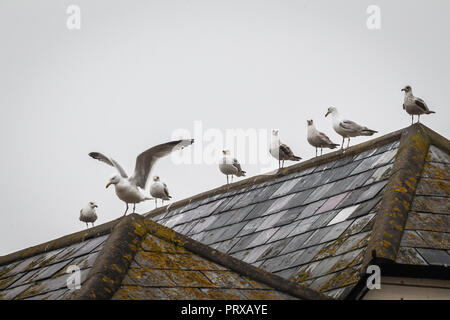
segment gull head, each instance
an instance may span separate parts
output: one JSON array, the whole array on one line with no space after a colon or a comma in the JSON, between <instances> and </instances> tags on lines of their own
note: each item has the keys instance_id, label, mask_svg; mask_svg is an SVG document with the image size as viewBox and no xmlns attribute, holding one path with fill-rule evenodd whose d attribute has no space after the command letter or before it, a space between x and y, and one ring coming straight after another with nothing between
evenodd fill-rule
<instances>
[{"instance_id":1,"label":"gull head","mask_svg":"<svg viewBox=\"0 0 450 320\"><path fill-rule=\"evenodd\" d=\"M276 129L272 130L272 135L274 136L278 136L279 134L279 130L274 130Z\"/></svg>"},{"instance_id":2,"label":"gull head","mask_svg":"<svg viewBox=\"0 0 450 320\"><path fill-rule=\"evenodd\" d=\"M106 186L107 189L111 184L117 185L115 184L118 184L120 182L121 178L119 175L115 175L111 177Z\"/></svg>"},{"instance_id":3,"label":"gull head","mask_svg":"<svg viewBox=\"0 0 450 320\"><path fill-rule=\"evenodd\" d=\"M153 179L154 182L159 182L160 181L160 177L158 176L154 176Z\"/></svg>"},{"instance_id":4,"label":"gull head","mask_svg":"<svg viewBox=\"0 0 450 320\"><path fill-rule=\"evenodd\" d=\"M307 120L307 124L308 126L312 126L313 124L313 120L311 119L312 120Z\"/></svg>"},{"instance_id":5,"label":"gull head","mask_svg":"<svg viewBox=\"0 0 450 320\"><path fill-rule=\"evenodd\" d=\"M406 86L405 87L400 90L403 91L406 93L413 91L412 90L411 86L408 85Z\"/></svg>"},{"instance_id":6,"label":"gull head","mask_svg":"<svg viewBox=\"0 0 450 320\"><path fill-rule=\"evenodd\" d=\"M230 151L228 150L222 150L222 153L225 155L229 155L230 153Z\"/></svg>"},{"instance_id":7,"label":"gull head","mask_svg":"<svg viewBox=\"0 0 450 320\"><path fill-rule=\"evenodd\" d=\"M94 201L90 201L88 205L93 209L98 207L98 206Z\"/></svg>"},{"instance_id":8,"label":"gull head","mask_svg":"<svg viewBox=\"0 0 450 320\"><path fill-rule=\"evenodd\" d=\"M325 115L326 118L328 115L329 114L335 114L337 113L337 109L334 107L329 107L326 114Z\"/></svg>"}]
</instances>

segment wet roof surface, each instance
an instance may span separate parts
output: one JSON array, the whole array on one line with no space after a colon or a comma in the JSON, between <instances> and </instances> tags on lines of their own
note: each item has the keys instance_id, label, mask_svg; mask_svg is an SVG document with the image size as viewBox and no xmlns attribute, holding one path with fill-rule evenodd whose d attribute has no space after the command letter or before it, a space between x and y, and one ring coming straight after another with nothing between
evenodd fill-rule
<instances>
[{"instance_id":1,"label":"wet roof surface","mask_svg":"<svg viewBox=\"0 0 450 320\"><path fill-rule=\"evenodd\" d=\"M71 275L65 272L69 266L75 265L79 267L81 271L81 284L83 283L98 254L102 248L107 235L73 244L67 247L40 254L2 266L0 266L0 299L37 299L41 300L46 299L63 299L71 293L67 285L67 280Z\"/></svg>"},{"instance_id":2,"label":"wet roof surface","mask_svg":"<svg viewBox=\"0 0 450 320\"><path fill-rule=\"evenodd\" d=\"M354 285L359 279L356 272L360 266L376 211L392 169L399 142L396 141L347 157L245 188L205 199L174 210L153 218L157 222L241 260L268 271L318 290L334 297L339 297L347 287Z\"/></svg>"}]
</instances>

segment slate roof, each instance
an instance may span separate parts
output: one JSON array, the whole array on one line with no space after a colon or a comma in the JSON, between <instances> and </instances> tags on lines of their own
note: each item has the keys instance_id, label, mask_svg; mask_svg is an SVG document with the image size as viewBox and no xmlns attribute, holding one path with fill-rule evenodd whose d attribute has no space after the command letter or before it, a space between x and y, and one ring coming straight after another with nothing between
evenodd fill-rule
<instances>
[{"instance_id":1,"label":"slate roof","mask_svg":"<svg viewBox=\"0 0 450 320\"><path fill-rule=\"evenodd\" d=\"M264 175L254 177L215 189L152 211L144 216L133 214L96 227L5 256L0 258L0 299L325 299L329 297L344 299L359 299L365 294L366 267L373 263L379 265L384 275L443 278L449 278L450 236L449 141L421 124L417 124L348 149L334 152ZM67 268L74 264L81 268L81 290L67 289Z\"/></svg>"},{"instance_id":2,"label":"slate roof","mask_svg":"<svg viewBox=\"0 0 450 320\"><path fill-rule=\"evenodd\" d=\"M366 265L375 261L379 264L384 263L435 265L448 267L450 221L448 177L449 141L419 123L407 128L350 148L344 152L338 151L280 170L273 175L265 175L247 179L150 212L147 217L195 240L269 272L291 280L335 298L353 297L353 291L364 281Z\"/></svg>"},{"instance_id":3,"label":"slate roof","mask_svg":"<svg viewBox=\"0 0 450 320\"><path fill-rule=\"evenodd\" d=\"M243 263L165 228L136 214L124 218L0 258L0 299L165 299L327 299L323 295ZM81 290L68 290L67 281L70 276L66 272L70 265L77 265L81 270Z\"/></svg>"}]
</instances>

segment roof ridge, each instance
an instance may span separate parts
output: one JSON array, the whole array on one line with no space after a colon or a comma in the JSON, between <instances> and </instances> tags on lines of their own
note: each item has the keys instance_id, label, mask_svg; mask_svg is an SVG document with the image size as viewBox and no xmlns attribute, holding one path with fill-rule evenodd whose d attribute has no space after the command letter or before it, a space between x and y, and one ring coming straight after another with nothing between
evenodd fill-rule
<instances>
[{"instance_id":1,"label":"roof ridge","mask_svg":"<svg viewBox=\"0 0 450 320\"><path fill-rule=\"evenodd\" d=\"M399 140L403 132L411 127L407 127L402 129L392 132L377 138L350 147L346 149L342 149L328 153L324 155L312 158L302 162L292 165L288 167L279 169L272 174L263 174L247 178L230 184L221 186L175 202L163 207L160 207L143 214L146 218L154 217L158 215L183 206L214 196L228 192L242 189L253 185L262 183L310 168L336 160L363 152L377 146L384 145L394 141ZM430 131L435 132L428 128L426 128ZM425 127L421 124L418 125Z\"/></svg>"},{"instance_id":2,"label":"roof ridge","mask_svg":"<svg viewBox=\"0 0 450 320\"><path fill-rule=\"evenodd\" d=\"M364 270L375 259L381 259L394 263L397 257L398 252L411 205L423 170L430 145L434 143L448 148L449 144L447 139L437 134L430 129L420 124L414 124L407 128L402 135L393 167L392 174L388 180L372 232L366 251L361 270Z\"/></svg>"},{"instance_id":3,"label":"roof ridge","mask_svg":"<svg viewBox=\"0 0 450 320\"><path fill-rule=\"evenodd\" d=\"M79 231L68 235L63 236L53 240L24 249L2 256L0 256L0 266L12 263L16 261L24 259L43 253L69 246L73 244L81 242L108 234L113 230L114 226L120 222L121 217L116 219L86 230Z\"/></svg>"}]
</instances>

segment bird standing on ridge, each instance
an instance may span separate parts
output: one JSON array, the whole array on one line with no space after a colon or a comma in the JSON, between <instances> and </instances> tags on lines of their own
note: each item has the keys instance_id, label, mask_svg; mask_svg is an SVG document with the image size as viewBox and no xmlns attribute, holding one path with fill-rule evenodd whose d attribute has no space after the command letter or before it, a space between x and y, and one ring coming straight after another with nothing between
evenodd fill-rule
<instances>
[{"instance_id":1,"label":"bird standing on ridge","mask_svg":"<svg viewBox=\"0 0 450 320\"><path fill-rule=\"evenodd\" d=\"M157 209L157 199L161 199L163 206L164 200L170 200L171 198L167 186L164 182L161 182L159 176L154 176L153 181L155 182L151 185L150 190L150 194L155 200L155 206Z\"/></svg>"},{"instance_id":2,"label":"bird standing on ridge","mask_svg":"<svg viewBox=\"0 0 450 320\"><path fill-rule=\"evenodd\" d=\"M301 157L297 156L295 156L291 149L285 144L281 143L280 139L279 138L279 131L277 130L273 130L272 132L272 136L271 145L269 151L272 156L279 161L279 168L283 168L284 166L284 160L298 161L302 159Z\"/></svg>"},{"instance_id":3,"label":"bird standing on ridge","mask_svg":"<svg viewBox=\"0 0 450 320\"><path fill-rule=\"evenodd\" d=\"M429 110L429 109L425 102L421 98L415 97L413 95L411 86L407 85L402 89L400 90L405 92L404 102L403 104L403 108L407 113L411 115L412 123L413 125L414 115L418 115L418 122L420 122L420 115L423 114L427 114L436 113L433 111Z\"/></svg>"},{"instance_id":4,"label":"bird standing on ridge","mask_svg":"<svg viewBox=\"0 0 450 320\"><path fill-rule=\"evenodd\" d=\"M316 151L316 158L317 156L317 152L319 147L321 152L320 156L321 154L322 156L322 148L327 148L334 149L340 145L336 144L331 141L328 136L321 132L316 129L313 123L313 120L307 120L307 140L311 145L315 147Z\"/></svg>"},{"instance_id":5,"label":"bird standing on ridge","mask_svg":"<svg viewBox=\"0 0 450 320\"><path fill-rule=\"evenodd\" d=\"M227 179L227 184L229 184L229 175L231 175L231 183L233 180L233 175L237 176L238 177L245 176L246 172L242 170L241 166L237 160L237 159L230 156L230 151L228 150L222 150L223 156L219 163L219 169L222 173L226 175Z\"/></svg>"},{"instance_id":6,"label":"bird standing on ridge","mask_svg":"<svg viewBox=\"0 0 450 320\"><path fill-rule=\"evenodd\" d=\"M97 215L95 209L96 208L98 207L96 203L92 201L90 201L85 207L80 210L80 215L79 220L86 223L87 229L88 227L88 223L91 222L94 227L94 223L97 219Z\"/></svg>"},{"instance_id":7,"label":"bird standing on ridge","mask_svg":"<svg viewBox=\"0 0 450 320\"><path fill-rule=\"evenodd\" d=\"M133 203L133 214L135 211L135 204L147 200L151 200L151 198L145 196L138 188L145 189L149 174L150 174L152 167L158 159L167 155L173 151L182 149L187 146L191 145L194 141L193 139L189 139L185 140L181 140L173 141L155 146L141 153L136 159L135 169L134 174L129 178L124 170L115 160L97 152L93 152L89 153L89 156L116 168L120 175L115 175L111 178L106 186L107 189L112 184L114 184L116 194L120 199L126 203L126 209L124 215L126 215L128 208L128 204Z\"/></svg>"},{"instance_id":8,"label":"bird standing on ridge","mask_svg":"<svg viewBox=\"0 0 450 320\"><path fill-rule=\"evenodd\" d=\"M370 136L378 132L365 127L358 124L350 120L345 120L341 118L336 108L329 107L325 116L326 118L330 113L332 116L332 124L334 129L337 133L343 137L341 149L343 149L345 138L349 138L348 139L347 149L349 147L350 139L351 137L364 136Z\"/></svg>"}]
</instances>

